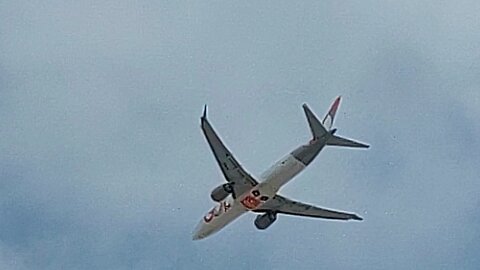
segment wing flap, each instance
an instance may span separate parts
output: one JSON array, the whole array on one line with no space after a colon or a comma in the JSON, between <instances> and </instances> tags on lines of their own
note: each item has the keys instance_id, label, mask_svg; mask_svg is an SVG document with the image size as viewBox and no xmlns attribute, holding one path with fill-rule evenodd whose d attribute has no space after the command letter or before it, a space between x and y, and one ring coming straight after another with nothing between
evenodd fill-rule
<instances>
[{"instance_id":1,"label":"wing flap","mask_svg":"<svg viewBox=\"0 0 480 270\"><path fill-rule=\"evenodd\" d=\"M318 207L307 204L289 199L279 195L277 195L269 201L264 204L261 209L255 210L260 212L273 211L278 213L292 215L309 217L329 219L342 220L364 220L356 214L350 213L337 211Z\"/></svg>"}]
</instances>

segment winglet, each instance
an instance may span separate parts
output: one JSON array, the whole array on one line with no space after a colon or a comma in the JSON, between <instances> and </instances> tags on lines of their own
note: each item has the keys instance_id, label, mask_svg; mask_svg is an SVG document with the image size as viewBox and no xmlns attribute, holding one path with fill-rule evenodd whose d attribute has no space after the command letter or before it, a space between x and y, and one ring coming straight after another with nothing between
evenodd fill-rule
<instances>
[{"instance_id":1,"label":"winglet","mask_svg":"<svg viewBox=\"0 0 480 270\"><path fill-rule=\"evenodd\" d=\"M205 103L202 117L204 119L206 119L207 115L207 106Z\"/></svg>"}]
</instances>

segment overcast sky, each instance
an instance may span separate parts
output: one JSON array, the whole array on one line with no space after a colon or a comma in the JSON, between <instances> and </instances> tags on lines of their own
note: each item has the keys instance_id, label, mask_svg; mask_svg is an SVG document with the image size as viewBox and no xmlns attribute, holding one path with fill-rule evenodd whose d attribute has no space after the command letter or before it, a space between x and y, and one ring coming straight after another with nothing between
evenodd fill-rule
<instances>
[{"instance_id":1,"label":"overcast sky","mask_svg":"<svg viewBox=\"0 0 480 270\"><path fill-rule=\"evenodd\" d=\"M0 269L404 269L480 269L480 139L480 1L239 1L235 2L169 1L0 1ZM316 205L358 213L366 219L362 222L339 222L282 216L266 231L257 231L253 224L254 214L246 214L217 234L202 241L191 241L191 231L213 204L208 193L224 181L200 129L199 122L203 104L208 104L210 121L243 166L256 177L287 152L309 140L310 133L300 105L305 101L321 117L338 94L343 97L335 124L338 134L372 144L369 150L326 148L309 168L281 190L284 195Z\"/></svg>"}]
</instances>

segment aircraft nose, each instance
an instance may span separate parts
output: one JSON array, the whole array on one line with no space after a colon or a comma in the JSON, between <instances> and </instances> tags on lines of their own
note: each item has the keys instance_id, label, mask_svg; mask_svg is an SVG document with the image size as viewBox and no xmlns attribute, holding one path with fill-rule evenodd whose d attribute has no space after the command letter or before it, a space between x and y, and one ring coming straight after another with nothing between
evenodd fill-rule
<instances>
[{"instance_id":1,"label":"aircraft nose","mask_svg":"<svg viewBox=\"0 0 480 270\"><path fill-rule=\"evenodd\" d=\"M202 235L197 232L194 232L192 236L192 240L199 240L205 237L202 236Z\"/></svg>"},{"instance_id":2,"label":"aircraft nose","mask_svg":"<svg viewBox=\"0 0 480 270\"><path fill-rule=\"evenodd\" d=\"M203 231L203 223L204 222L200 221L195 228L192 234L192 240L199 240L205 238L206 235L205 234Z\"/></svg>"}]
</instances>

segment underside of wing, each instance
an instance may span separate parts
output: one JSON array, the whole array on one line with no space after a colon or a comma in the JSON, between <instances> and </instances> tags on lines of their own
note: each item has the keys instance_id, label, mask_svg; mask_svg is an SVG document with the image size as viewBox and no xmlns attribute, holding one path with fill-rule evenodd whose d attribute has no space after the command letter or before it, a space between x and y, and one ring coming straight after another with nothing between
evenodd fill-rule
<instances>
[{"instance_id":1,"label":"underside of wing","mask_svg":"<svg viewBox=\"0 0 480 270\"><path fill-rule=\"evenodd\" d=\"M258 212L270 212L268 211L284 214L300 216L319 218L329 219L344 220L363 220L362 218L355 214L326 209L310 205L300 202L289 199L279 195L277 195L269 201L264 204L261 209L255 210Z\"/></svg>"},{"instance_id":2,"label":"underside of wing","mask_svg":"<svg viewBox=\"0 0 480 270\"><path fill-rule=\"evenodd\" d=\"M221 140L209 122L206 117L206 107L205 107L203 115L201 118L201 126L207 141L212 151L219 166L227 181L232 184L233 189L236 194L240 194L244 192L252 187L257 185L259 183L251 177L249 173L244 170Z\"/></svg>"}]
</instances>

